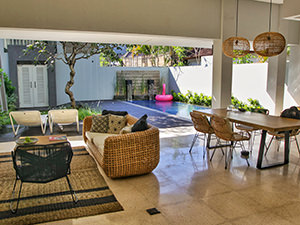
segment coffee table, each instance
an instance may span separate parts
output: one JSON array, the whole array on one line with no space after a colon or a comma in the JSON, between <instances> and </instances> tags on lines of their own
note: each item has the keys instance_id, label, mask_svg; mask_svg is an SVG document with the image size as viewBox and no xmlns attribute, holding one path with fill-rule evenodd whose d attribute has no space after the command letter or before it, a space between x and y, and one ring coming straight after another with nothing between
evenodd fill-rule
<instances>
[{"instance_id":1,"label":"coffee table","mask_svg":"<svg viewBox=\"0 0 300 225\"><path fill-rule=\"evenodd\" d=\"M49 135L43 136L29 136L27 137L33 138L37 138L38 140L37 144L36 142L35 145L46 145L58 143L65 142L69 141L67 140L61 140L49 141L49 137L56 137L67 136L63 134L59 135L53 135L47 136ZM19 137L22 138L26 138L24 137Z\"/></svg>"}]
</instances>

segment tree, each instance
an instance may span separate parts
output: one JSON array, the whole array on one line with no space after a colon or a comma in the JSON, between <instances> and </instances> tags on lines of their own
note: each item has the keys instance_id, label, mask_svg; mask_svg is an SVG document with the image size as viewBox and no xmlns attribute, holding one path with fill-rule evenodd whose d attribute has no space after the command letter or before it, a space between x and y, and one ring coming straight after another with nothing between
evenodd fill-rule
<instances>
[{"instance_id":1,"label":"tree","mask_svg":"<svg viewBox=\"0 0 300 225\"><path fill-rule=\"evenodd\" d=\"M67 83L65 87L65 93L69 96L72 108L76 108L76 102L73 93L70 89L74 84L75 70L75 65L77 61L83 59L87 59L94 55L100 55L102 63L106 58L106 62L109 64L114 65L118 63L123 66L123 63L116 51L121 49L122 45L110 44L91 43L73 42L67 42L61 41L58 43L62 45L63 52L62 54L55 52L56 53L51 52L49 47L50 43L43 41L36 41L32 44L28 45L24 51L25 55L32 51L38 52L35 58L36 63L41 55L45 55L48 57L44 63L49 65L53 64L56 60L60 60L69 67L70 73L69 81ZM107 63L103 63L103 64L107 65Z\"/></svg>"},{"instance_id":2,"label":"tree","mask_svg":"<svg viewBox=\"0 0 300 225\"><path fill-rule=\"evenodd\" d=\"M166 67L169 63L169 66L185 66L187 65L187 61L185 59L191 48L188 48L176 46L162 46L140 45L128 45L127 47L127 51L132 53L133 57L137 55L141 54L150 58L151 65L154 66L158 66L158 62L159 56L163 56L164 60L164 64Z\"/></svg>"}]
</instances>

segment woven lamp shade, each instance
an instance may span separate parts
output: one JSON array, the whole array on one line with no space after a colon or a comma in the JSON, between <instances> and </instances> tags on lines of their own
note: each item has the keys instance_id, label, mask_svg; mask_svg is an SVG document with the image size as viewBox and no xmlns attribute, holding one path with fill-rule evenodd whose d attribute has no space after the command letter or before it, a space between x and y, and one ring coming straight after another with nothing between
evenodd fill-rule
<instances>
[{"instance_id":1,"label":"woven lamp shade","mask_svg":"<svg viewBox=\"0 0 300 225\"><path fill-rule=\"evenodd\" d=\"M253 44L254 51L259 55L262 56L269 57L278 55L285 49L286 43L285 37L281 34L277 32L266 32L257 36L254 41Z\"/></svg>"},{"instance_id":2,"label":"woven lamp shade","mask_svg":"<svg viewBox=\"0 0 300 225\"><path fill-rule=\"evenodd\" d=\"M227 56L233 58L237 58L242 57L246 55L250 52L250 44L248 40L242 37L230 37L223 42L223 47L222 45L223 53Z\"/></svg>"}]
</instances>

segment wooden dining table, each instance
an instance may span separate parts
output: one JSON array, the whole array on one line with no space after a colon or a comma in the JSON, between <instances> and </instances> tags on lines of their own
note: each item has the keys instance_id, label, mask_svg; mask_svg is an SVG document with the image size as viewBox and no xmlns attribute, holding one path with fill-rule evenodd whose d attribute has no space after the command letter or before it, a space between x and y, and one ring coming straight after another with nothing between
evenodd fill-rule
<instances>
[{"instance_id":1,"label":"wooden dining table","mask_svg":"<svg viewBox=\"0 0 300 225\"><path fill-rule=\"evenodd\" d=\"M289 153L290 149L289 144L289 130L300 129L300 120L297 119L285 118L277 116L268 115L261 113L248 112L243 112L236 110L229 110L224 108L220 109L212 109L208 108L210 109L206 109L194 110L202 114L211 117L212 115L216 115L221 117L228 118L232 122L242 124L256 128L260 129L262 130L259 150L257 162L257 169L263 169L270 168L284 165L289 163ZM266 137L267 131L273 132L277 132L281 131L285 133L284 158L284 162L279 162L262 166L265 146Z\"/></svg>"}]
</instances>

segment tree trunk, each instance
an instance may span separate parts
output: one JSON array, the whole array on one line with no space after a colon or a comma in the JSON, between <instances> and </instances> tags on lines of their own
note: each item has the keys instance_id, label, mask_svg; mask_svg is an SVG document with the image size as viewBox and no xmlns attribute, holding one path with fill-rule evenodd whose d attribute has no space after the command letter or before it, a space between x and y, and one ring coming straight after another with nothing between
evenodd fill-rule
<instances>
[{"instance_id":1,"label":"tree trunk","mask_svg":"<svg viewBox=\"0 0 300 225\"><path fill-rule=\"evenodd\" d=\"M71 106L74 110L76 108L76 104L75 99L73 93L70 89L73 85L74 84L75 70L74 71L75 61L74 63L70 63L69 65L70 71L70 79L67 83L65 87L65 93L69 96L71 104Z\"/></svg>"}]
</instances>

